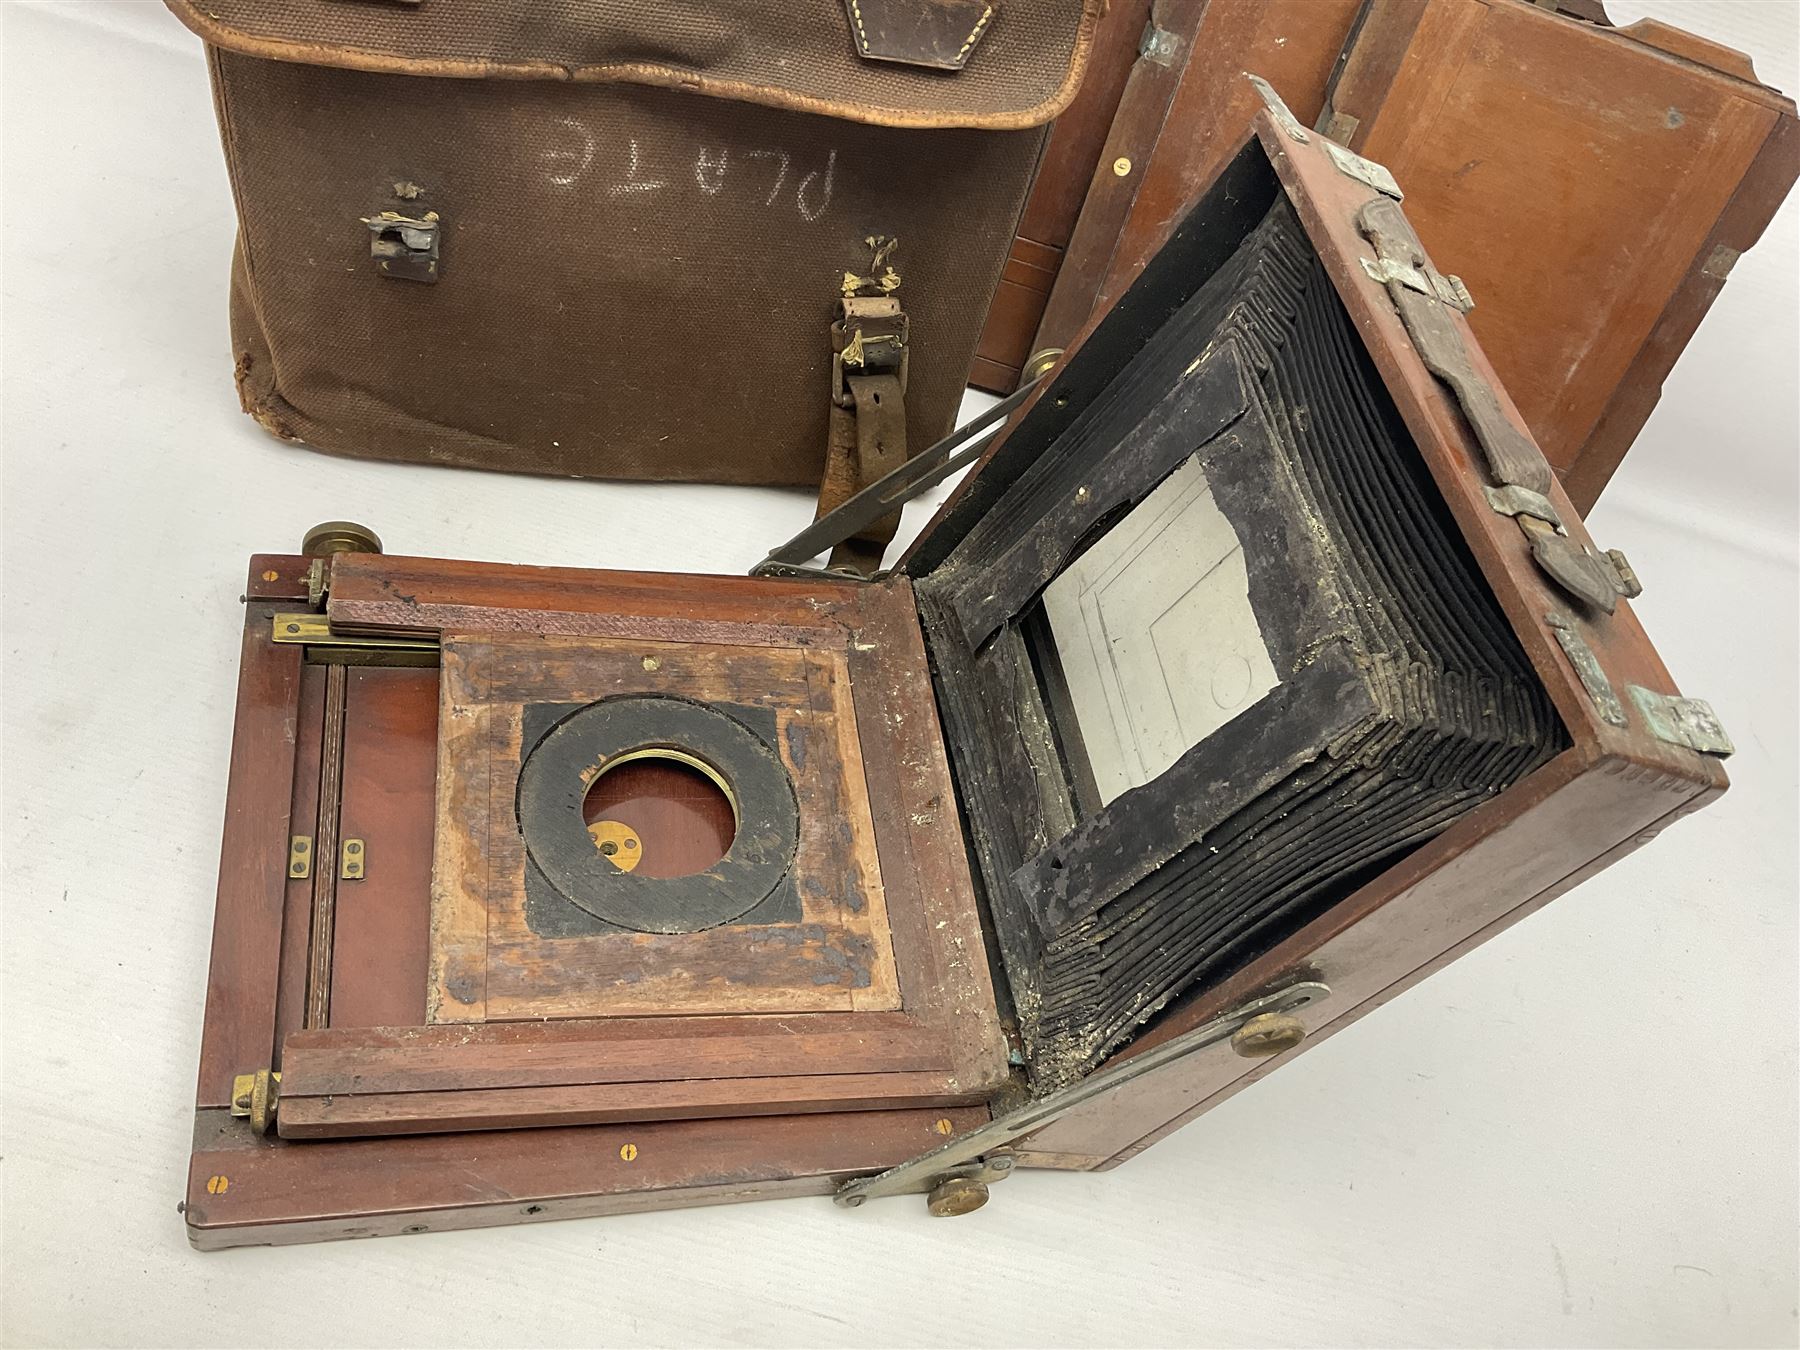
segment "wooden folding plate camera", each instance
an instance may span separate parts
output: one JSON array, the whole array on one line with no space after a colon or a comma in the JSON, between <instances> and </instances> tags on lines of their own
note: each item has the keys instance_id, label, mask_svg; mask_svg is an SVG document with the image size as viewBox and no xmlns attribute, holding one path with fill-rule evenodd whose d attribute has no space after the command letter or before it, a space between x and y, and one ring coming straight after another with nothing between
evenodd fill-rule
<instances>
[{"instance_id":1,"label":"wooden folding plate camera","mask_svg":"<svg viewBox=\"0 0 1800 1350\"><path fill-rule=\"evenodd\" d=\"M1425 257L1384 168L1298 125L1271 94L1250 139L1127 293L1020 405L972 475L892 571L868 583L776 563L749 579L588 571L383 556L355 529L315 532L307 553L252 559L186 1222L203 1248L418 1231L801 1194L929 1194L935 1213L966 1211L1014 1168L1108 1169L1643 842L1723 790L1726 740L1705 704L1680 695L1630 610L1638 582L1622 556L1596 548L1469 332L1467 290Z\"/></svg>"}]
</instances>

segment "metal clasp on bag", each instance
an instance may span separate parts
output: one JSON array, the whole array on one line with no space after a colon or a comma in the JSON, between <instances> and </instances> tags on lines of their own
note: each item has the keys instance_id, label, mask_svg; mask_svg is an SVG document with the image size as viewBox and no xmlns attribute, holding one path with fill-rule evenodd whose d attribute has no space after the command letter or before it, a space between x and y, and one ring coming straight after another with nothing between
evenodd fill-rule
<instances>
[{"instance_id":1,"label":"metal clasp on bag","mask_svg":"<svg viewBox=\"0 0 1800 1350\"><path fill-rule=\"evenodd\" d=\"M843 318L832 325L832 400L841 407L854 406L847 380L858 375L896 374L904 391L909 368L908 319L895 298L883 297L844 297Z\"/></svg>"},{"instance_id":2,"label":"metal clasp on bag","mask_svg":"<svg viewBox=\"0 0 1800 1350\"><path fill-rule=\"evenodd\" d=\"M438 279L439 245L441 221L437 212L431 211L417 217L404 215L393 210L383 210L371 216L361 218L372 234L370 249L379 271L385 276L434 284Z\"/></svg>"},{"instance_id":3,"label":"metal clasp on bag","mask_svg":"<svg viewBox=\"0 0 1800 1350\"><path fill-rule=\"evenodd\" d=\"M851 408L856 404L848 381L855 376L891 375L897 377L902 394L906 389L909 366L909 321L896 296L903 280L891 263L899 241L891 236L871 235L864 241L872 253L867 275L845 270L841 283L841 317L831 325L832 362L831 399L837 406Z\"/></svg>"}]
</instances>

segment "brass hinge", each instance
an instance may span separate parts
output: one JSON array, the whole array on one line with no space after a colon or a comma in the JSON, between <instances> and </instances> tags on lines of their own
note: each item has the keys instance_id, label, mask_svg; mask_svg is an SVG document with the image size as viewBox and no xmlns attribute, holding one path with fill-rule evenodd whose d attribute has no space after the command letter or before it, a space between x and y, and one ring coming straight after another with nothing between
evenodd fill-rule
<instances>
[{"instance_id":1,"label":"brass hinge","mask_svg":"<svg viewBox=\"0 0 1800 1350\"><path fill-rule=\"evenodd\" d=\"M1568 590L1610 611L1614 597L1636 598L1644 589L1633 567L1620 549L1608 549L1603 553L1590 546L1578 544L1568 538L1568 532L1555 505L1543 494L1513 484L1498 488L1485 486L1482 491L1494 512L1515 518L1530 542L1537 562Z\"/></svg>"},{"instance_id":2,"label":"brass hinge","mask_svg":"<svg viewBox=\"0 0 1800 1350\"><path fill-rule=\"evenodd\" d=\"M1604 552L1568 537L1566 531L1533 515L1520 514L1516 518L1540 567L1568 593L1605 612L1612 613L1619 598L1633 599L1642 593L1642 587L1635 571L1621 551L1613 549Z\"/></svg>"},{"instance_id":3,"label":"brass hinge","mask_svg":"<svg viewBox=\"0 0 1800 1350\"><path fill-rule=\"evenodd\" d=\"M1365 273L1380 284L1387 285L1397 282L1420 294L1465 313L1475 308L1472 296L1459 276L1440 273L1428 265L1414 267L1386 257L1374 260L1365 258L1361 261Z\"/></svg>"},{"instance_id":4,"label":"brass hinge","mask_svg":"<svg viewBox=\"0 0 1800 1350\"><path fill-rule=\"evenodd\" d=\"M313 840L310 836L296 835L291 837L287 876L294 879L303 879L310 876L313 844Z\"/></svg>"}]
</instances>

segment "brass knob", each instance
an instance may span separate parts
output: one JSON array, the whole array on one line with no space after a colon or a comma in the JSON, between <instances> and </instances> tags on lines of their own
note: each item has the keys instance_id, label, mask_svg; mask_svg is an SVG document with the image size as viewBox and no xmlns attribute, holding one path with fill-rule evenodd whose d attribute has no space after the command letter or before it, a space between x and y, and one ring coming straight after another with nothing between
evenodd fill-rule
<instances>
[{"instance_id":1,"label":"brass knob","mask_svg":"<svg viewBox=\"0 0 1800 1350\"><path fill-rule=\"evenodd\" d=\"M990 1190L985 1183L968 1178L957 1177L940 1182L928 1195L928 1210L933 1217L951 1217L973 1212L987 1203Z\"/></svg>"},{"instance_id":2,"label":"brass knob","mask_svg":"<svg viewBox=\"0 0 1800 1350\"><path fill-rule=\"evenodd\" d=\"M231 1113L234 1117L247 1118L254 1133L260 1136L266 1134L274 1126L279 1102L280 1072L263 1069L251 1074L241 1074L234 1077Z\"/></svg>"},{"instance_id":3,"label":"brass knob","mask_svg":"<svg viewBox=\"0 0 1800 1350\"><path fill-rule=\"evenodd\" d=\"M1240 1056L1251 1058L1270 1057L1299 1045L1306 1035L1306 1028L1298 1018L1287 1014L1265 1013L1249 1018L1231 1037L1231 1047Z\"/></svg>"},{"instance_id":4,"label":"brass knob","mask_svg":"<svg viewBox=\"0 0 1800 1350\"><path fill-rule=\"evenodd\" d=\"M1066 352L1060 346L1041 349L1030 356L1022 368L1020 381L1021 385L1029 384L1047 373Z\"/></svg>"},{"instance_id":5,"label":"brass knob","mask_svg":"<svg viewBox=\"0 0 1800 1350\"><path fill-rule=\"evenodd\" d=\"M323 557L345 552L382 553L382 544L375 532L365 526L350 521L329 521L313 526L304 537L301 550L306 557Z\"/></svg>"}]
</instances>

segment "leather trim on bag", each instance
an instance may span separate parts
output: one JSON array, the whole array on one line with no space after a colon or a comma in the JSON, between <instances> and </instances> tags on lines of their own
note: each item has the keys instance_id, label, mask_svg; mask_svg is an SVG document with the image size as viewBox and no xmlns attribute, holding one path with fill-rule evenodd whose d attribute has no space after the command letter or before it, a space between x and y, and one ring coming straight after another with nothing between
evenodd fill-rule
<instances>
[{"instance_id":1,"label":"leather trim on bag","mask_svg":"<svg viewBox=\"0 0 1800 1350\"><path fill-rule=\"evenodd\" d=\"M351 7L320 0L320 7L347 36L326 41L310 35L325 19L313 14L305 35L255 30L250 17L262 18L265 30L276 26L265 0L237 0L231 5L190 0L164 0L186 27L209 43L232 52L265 59L381 73L447 78L501 78L639 84L691 90L704 95L869 124L920 129L941 128L1019 130L1042 126L1070 106L1085 73L1103 0L1035 0L1039 27L1055 34L1056 49L1025 70L1017 40L1008 48L1002 35L1022 29L1027 0L1013 0L974 35L982 40L985 105L970 105L972 66L953 79L925 67L888 62L873 65L860 59L840 11L824 39L842 59L821 55L833 68L810 81L848 85L856 97L823 95L807 87L800 74L783 70L784 83L718 74L671 63L624 59L572 64L530 56L499 58L479 54L407 55L391 42L384 50L371 39L421 15L424 7ZM738 44L731 43L720 60L735 58ZM234 22L224 16L233 9L243 16Z\"/></svg>"},{"instance_id":2,"label":"leather trim on bag","mask_svg":"<svg viewBox=\"0 0 1800 1350\"><path fill-rule=\"evenodd\" d=\"M868 59L918 65L945 70L962 70L994 15L996 6L983 0L844 0L859 53Z\"/></svg>"}]
</instances>

